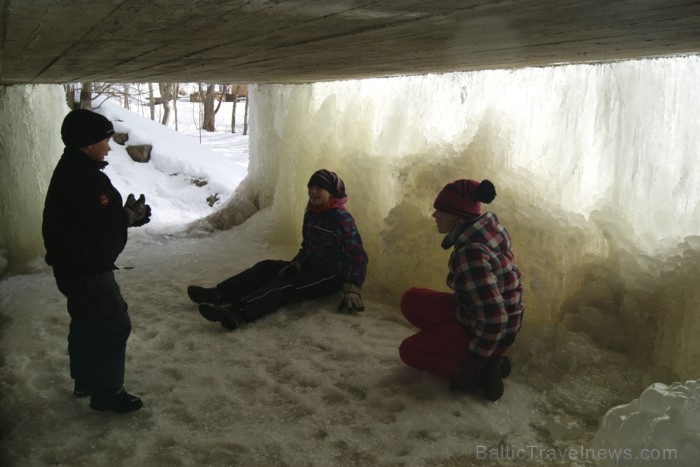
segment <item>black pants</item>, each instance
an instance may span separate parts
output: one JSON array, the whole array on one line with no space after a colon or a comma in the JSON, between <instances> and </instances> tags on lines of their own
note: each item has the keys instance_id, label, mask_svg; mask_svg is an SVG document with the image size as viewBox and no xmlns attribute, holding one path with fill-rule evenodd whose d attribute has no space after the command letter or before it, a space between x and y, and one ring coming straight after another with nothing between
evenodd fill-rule
<instances>
[{"instance_id":1,"label":"black pants","mask_svg":"<svg viewBox=\"0 0 700 467\"><path fill-rule=\"evenodd\" d=\"M250 268L218 284L217 288L222 295L232 302L240 302L247 321L253 321L280 308L285 305L334 293L342 289L344 278L333 273L321 266L309 265L305 266L300 270L283 277L279 275L280 270L291 262L279 260L264 260Z\"/></svg>"},{"instance_id":2,"label":"black pants","mask_svg":"<svg viewBox=\"0 0 700 467\"><path fill-rule=\"evenodd\" d=\"M87 385L94 394L111 394L122 388L124 380L126 344L131 330L131 323L127 310L127 305L122 296L118 285L115 280L113 271L79 278L56 278L58 288L67 298L67 308L71 318L68 339L68 347L71 377Z\"/></svg>"}]
</instances>

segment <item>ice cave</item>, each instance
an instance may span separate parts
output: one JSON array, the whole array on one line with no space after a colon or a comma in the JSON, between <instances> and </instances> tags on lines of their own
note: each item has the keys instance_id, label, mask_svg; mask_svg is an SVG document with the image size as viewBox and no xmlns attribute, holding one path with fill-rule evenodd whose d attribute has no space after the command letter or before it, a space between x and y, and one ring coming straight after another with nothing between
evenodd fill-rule
<instances>
[{"instance_id":1,"label":"ice cave","mask_svg":"<svg viewBox=\"0 0 700 467\"><path fill-rule=\"evenodd\" d=\"M177 414L184 428L155 442L145 453L120 454L94 440L107 454L73 458L79 464L128 456L133 465L174 461L163 452L180 445L205 447L209 441L196 430L215 433L207 454L181 454L184 464L221 461L237 454L250 465L323 465L481 465L477 460L508 465L543 465L544 461L516 457L532 437L547 448L619 449L669 448L678 455L672 460L595 458L595 465L694 465L700 457L700 368L700 288L694 283L700 275L700 81L700 56L670 58L291 85L255 85L251 90L249 173L224 206L173 235L158 234L140 244L166 247L169 239L192 242L217 251L213 238L231 254L247 258L294 251L300 239L299 216L306 200L298 194L313 171L322 166L341 173L351 195L350 208L360 228L370 259L366 292L370 305L367 333L382 332L376 347L347 370L363 389L346 403L328 394L318 399L318 407L294 412L292 402L271 417L277 427L275 440L264 438L269 453L218 443L226 437L194 413ZM397 317L399 295L413 285L444 289L446 254L439 246L431 216L434 196L446 182L458 178L491 179L499 194L489 207L508 228L525 284L525 324L511 353L515 366L510 398L493 410L479 403L477 409L449 394L451 421L432 424L431 412L413 415L397 448L384 450L368 432L385 433L377 425L400 422L398 413L364 428L353 416L353 403L373 404L378 413L392 401L397 406L430 403L444 396L438 382L399 373L391 383L373 384L368 374L385 371L372 352L395 356ZM30 85L0 87L0 268L3 395L4 415L21 419L34 413L24 395L35 387L21 375L31 371L31 361L8 351L42 346L29 321L22 325L14 305L21 301L27 313L37 312L31 297L21 300L15 294L31 292L33 275L50 284L50 274L42 264L41 211L50 176L62 148L58 131L66 108L60 86ZM162 304L177 296L203 264L171 248L152 278ZM40 422L16 423L0 433L11 441L13 466L21 457L20 435L53 430ZM60 454L79 442L79 430L74 430L63 449L49 434L45 456L32 457L32 464L69 462ZM389 392L402 379L422 386L424 397ZM267 400L276 404L284 391L260 376ZM168 427L170 422L151 418L134 423L133 430ZM185 404L188 395L172 395L152 379L152 393ZM342 443L339 429L312 418L322 416L351 427ZM475 419L486 429L446 434L460 423L468 425ZM301 452L313 452L314 440L328 440L312 458L290 453L298 443ZM276 337L288 349L295 342L275 320ZM220 415L202 401L202 410L213 426L222 423ZM199 374L201 366L166 366L165 371ZM504 417L515 421L519 434L499 430ZM565 465L593 465L592 457L579 456ZM296 366L304 358L298 351L282 361ZM294 440L294 422L299 419L305 439ZM254 391L255 382L234 381L237 388ZM339 346L352 348L332 324ZM434 450L417 446L427 439L441 445ZM116 441L134 442L127 434L113 435L104 427ZM312 380L305 387L310 392L326 383ZM65 314L60 303L44 316ZM142 345L135 326L134 356ZM74 415L71 424L82 424L84 415ZM255 337L270 347L260 328ZM39 388L50 393L51 381ZM475 449L478 440L490 448ZM420 431L420 416L428 427Z\"/></svg>"}]
</instances>

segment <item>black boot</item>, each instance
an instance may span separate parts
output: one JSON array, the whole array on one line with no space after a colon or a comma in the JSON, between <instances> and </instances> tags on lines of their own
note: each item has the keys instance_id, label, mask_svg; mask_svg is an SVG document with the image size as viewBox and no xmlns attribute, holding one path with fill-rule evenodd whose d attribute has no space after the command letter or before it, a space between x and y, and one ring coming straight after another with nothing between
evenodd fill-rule
<instances>
[{"instance_id":1,"label":"black boot","mask_svg":"<svg viewBox=\"0 0 700 467\"><path fill-rule=\"evenodd\" d=\"M82 378L76 378L74 382L74 387L73 394L77 397L85 397L90 395L91 391L86 379Z\"/></svg>"},{"instance_id":2,"label":"black boot","mask_svg":"<svg viewBox=\"0 0 700 467\"><path fill-rule=\"evenodd\" d=\"M479 376L480 384L483 386L485 398L491 401L497 401L503 396L504 388L502 377L501 358L499 357L488 360L485 366L482 370Z\"/></svg>"},{"instance_id":3,"label":"black boot","mask_svg":"<svg viewBox=\"0 0 700 467\"><path fill-rule=\"evenodd\" d=\"M217 289L218 288L207 288L196 286L189 286L187 290L187 294L192 301L199 304L202 303L208 303L212 304L217 305L223 304L224 301Z\"/></svg>"},{"instance_id":4,"label":"black boot","mask_svg":"<svg viewBox=\"0 0 700 467\"><path fill-rule=\"evenodd\" d=\"M229 330L235 330L245 322L244 312L239 308L231 305L225 306L218 306L206 303L204 303L199 306L199 313L207 320L215 322L220 322L222 326Z\"/></svg>"},{"instance_id":5,"label":"black boot","mask_svg":"<svg viewBox=\"0 0 700 467\"><path fill-rule=\"evenodd\" d=\"M106 396L98 394L93 394L91 398L90 407L95 410L102 411L109 410L116 413L126 413L138 410L144 406L141 399L128 393L122 389L116 393Z\"/></svg>"},{"instance_id":6,"label":"black boot","mask_svg":"<svg viewBox=\"0 0 700 467\"><path fill-rule=\"evenodd\" d=\"M499 365L501 377L503 379L505 379L510 375L511 371L511 363L509 357L505 356L502 356L498 358L500 358Z\"/></svg>"}]
</instances>

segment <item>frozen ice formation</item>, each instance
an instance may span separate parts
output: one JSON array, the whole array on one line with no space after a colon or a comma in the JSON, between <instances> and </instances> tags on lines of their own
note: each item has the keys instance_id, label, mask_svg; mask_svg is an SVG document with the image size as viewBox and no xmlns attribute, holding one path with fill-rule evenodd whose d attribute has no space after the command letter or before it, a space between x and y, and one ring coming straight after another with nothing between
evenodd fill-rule
<instances>
[{"instance_id":1,"label":"frozen ice formation","mask_svg":"<svg viewBox=\"0 0 700 467\"><path fill-rule=\"evenodd\" d=\"M602 467L613 466L631 466L644 465L684 467L697 466L700 459L700 381L689 380L684 383L677 382L670 385L655 383L644 390L640 397L625 405L620 405L609 410L604 417L601 426L592 443L592 447L597 456L598 465Z\"/></svg>"}]
</instances>

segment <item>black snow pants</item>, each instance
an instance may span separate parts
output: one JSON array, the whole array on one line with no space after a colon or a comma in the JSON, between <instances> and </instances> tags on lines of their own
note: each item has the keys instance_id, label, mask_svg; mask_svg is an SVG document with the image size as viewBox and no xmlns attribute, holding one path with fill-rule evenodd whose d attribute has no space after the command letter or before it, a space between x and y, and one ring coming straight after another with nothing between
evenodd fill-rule
<instances>
[{"instance_id":1,"label":"black snow pants","mask_svg":"<svg viewBox=\"0 0 700 467\"><path fill-rule=\"evenodd\" d=\"M306 265L293 273L283 276L279 275L280 269L292 263L281 260L264 260L244 271L218 284L217 289L229 302L239 302L247 320L253 321L280 308L284 305L331 294L341 290L345 279L321 266L315 265Z\"/></svg>"},{"instance_id":2,"label":"black snow pants","mask_svg":"<svg viewBox=\"0 0 700 467\"><path fill-rule=\"evenodd\" d=\"M127 305L122 296L118 285L115 280L113 271L77 278L56 278L58 288L67 298L67 308L71 318L68 339L68 350L70 361L70 372L73 379L87 385L93 394L113 394L122 388L124 381L126 344L131 331L131 322L127 310Z\"/></svg>"}]
</instances>

